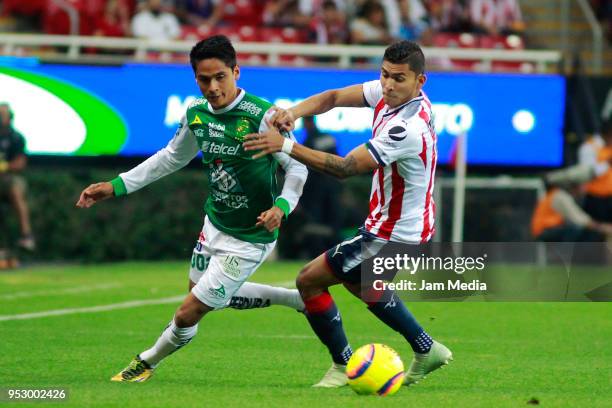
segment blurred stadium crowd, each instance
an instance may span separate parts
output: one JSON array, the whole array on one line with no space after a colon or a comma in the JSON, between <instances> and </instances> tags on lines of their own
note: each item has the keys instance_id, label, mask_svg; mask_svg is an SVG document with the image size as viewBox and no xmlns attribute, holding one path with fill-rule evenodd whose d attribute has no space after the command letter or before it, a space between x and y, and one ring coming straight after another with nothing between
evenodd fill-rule
<instances>
[{"instance_id":1,"label":"blurred stadium crowd","mask_svg":"<svg viewBox=\"0 0 612 408\"><path fill-rule=\"evenodd\" d=\"M72 34L68 9L77 10L79 18L78 34L117 37L138 37L165 40L202 38L214 34L225 34L233 40L294 43L345 44L387 44L394 39L406 39L417 40L428 45L444 46L453 45L490 48L508 48L503 37L510 34L522 34L525 28L518 0L115 0L5 0L1 3L5 26L12 26L10 31L44 32L50 34ZM510 48L523 47L519 37L511 41ZM462 39L460 33L480 34L472 38Z\"/></svg>"},{"instance_id":2,"label":"blurred stadium crowd","mask_svg":"<svg viewBox=\"0 0 612 408\"><path fill-rule=\"evenodd\" d=\"M13 31L42 32L50 34L71 34L69 10L77 11L79 18L78 34L117 37L139 37L172 40L199 38L218 33L226 34L233 40L273 42L305 42L325 44L387 44L393 39L419 40L426 45L445 46L454 45L489 48L506 48L499 37L511 34L521 35L526 29L518 0L200 0L2 0L0 4L0 31ZM589 0L597 17L607 29L607 37L612 42L612 3L608 0ZM480 35L474 39L457 38L457 33L474 33ZM522 41L512 40L512 47L522 46Z\"/></svg>"}]
</instances>

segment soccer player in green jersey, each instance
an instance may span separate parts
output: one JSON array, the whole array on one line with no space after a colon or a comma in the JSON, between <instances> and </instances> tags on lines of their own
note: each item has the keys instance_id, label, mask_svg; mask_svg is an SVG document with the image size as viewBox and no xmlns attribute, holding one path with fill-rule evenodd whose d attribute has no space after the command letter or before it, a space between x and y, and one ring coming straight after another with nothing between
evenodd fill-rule
<instances>
[{"instance_id":1,"label":"soccer player in green jersey","mask_svg":"<svg viewBox=\"0 0 612 408\"><path fill-rule=\"evenodd\" d=\"M140 353L126 368L112 378L113 381L145 382L162 359L185 345L196 335L199 320L208 312L226 307L244 308L253 304L248 299L262 299L261 305L280 304L300 310L303 306L298 291L245 282L265 260L274 248L282 220L295 208L307 177L306 167L285 155L281 154L254 159L252 152L246 152L242 146L244 136L250 133L267 131L268 120L274 113L270 103L237 87L240 69L236 63L236 53L230 41L224 36L213 36L196 44L191 51L190 59L197 84L203 96L192 103L184 116L174 137L166 147L133 169L108 182L93 184L82 192L77 206L85 208L105 199L131 193L185 166L201 151L203 164L208 175L210 191L204 210L206 214L203 227L194 251L189 276L190 292L153 347ZM276 191L276 172L279 165L285 170L285 179L281 194ZM294 138L290 133L285 133L286 137Z\"/></svg>"}]
</instances>

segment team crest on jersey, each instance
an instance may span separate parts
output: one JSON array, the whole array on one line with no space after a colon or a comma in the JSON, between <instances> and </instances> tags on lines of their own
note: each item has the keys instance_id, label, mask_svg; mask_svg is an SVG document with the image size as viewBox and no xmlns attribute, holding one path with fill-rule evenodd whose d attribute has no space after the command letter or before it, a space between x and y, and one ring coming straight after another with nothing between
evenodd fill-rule
<instances>
[{"instance_id":1,"label":"team crest on jersey","mask_svg":"<svg viewBox=\"0 0 612 408\"><path fill-rule=\"evenodd\" d=\"M391 139L395 141L400 141L406 138L407 136L407 131L404 127L400 126L395 126L390 129L389 128L388 134Z\"/></svg>"},{"instance_id":2,"label":"team crest on jersey","mask_svg":"<svg viewBox=\"0 0 612 408\"><path fill-rule=\"evenodd\" d=\"M247 118L239 118L236 124L235 138L240 141L243 141L245 136L249 133L250 133L250 124Z\"/></svg>"}]
</instances>

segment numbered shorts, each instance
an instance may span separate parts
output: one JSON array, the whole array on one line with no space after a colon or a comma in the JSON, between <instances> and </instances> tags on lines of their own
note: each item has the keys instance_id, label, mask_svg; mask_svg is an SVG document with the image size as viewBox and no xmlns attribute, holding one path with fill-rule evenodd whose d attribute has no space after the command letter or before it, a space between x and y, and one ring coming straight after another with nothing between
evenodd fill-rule
<instances>
[{"instance_id":1,"label":"numbered shorts","mask_svg":"<svg viewBox=\"0 0 612 408\"><path fill-rule=\"evenodd\" d=\"M276 242L265 244L251 243L237 239L215 228L206 216L206 218L192 256L189 276L190 280L196 284L191 291L195 297L205 304L213 308L218 309L225 307L230 301L233 295L264 261L272 251Z\"/></svg>"},{"instance_id":2,"label":"numbered shorts","mask_svg":"<svg viewBox=\"0 0 612 408\"><path fill-rule=\"evenodd\" d=\"M328 265L334 274L340 281L351 283L360 283L362 280L362 275L361 264L366 260L376 255L389 242L381 239L370 233L362 227L353 238L344 241L324 253Z\"/></svg>"}]
</instances>

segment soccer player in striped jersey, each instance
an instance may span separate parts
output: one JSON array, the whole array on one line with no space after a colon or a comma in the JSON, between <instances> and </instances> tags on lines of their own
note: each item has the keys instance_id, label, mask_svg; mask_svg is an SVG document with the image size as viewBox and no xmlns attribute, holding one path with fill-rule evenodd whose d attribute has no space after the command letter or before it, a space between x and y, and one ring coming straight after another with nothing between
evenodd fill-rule
<instances>
[{"instance_id":1,"label":"soccer player in striped jersey","mask_svg":"<svg viewBox=\"0 0 612 408\"><path fill-rule=\"evenodd\" d=\"M328 91L312 96L288 110L278 109L271 120L273 125L288 130L293 128L295 120L301 117L321 114L335 107L370 107L374 109L372 138L343 157L310 149L293 141L287 142L274 127L264 133L248 135L244 144L246 150L259 150L258 156L281 151L314 169L339 178L365 173L373 173L369 215L355 237L339 244L306 265L299 274L296 282L306 306L306 315L313 329L331 353L333 365L316 387L337 387L347 384L345 366L352 353L344 332L339 312L327 289L332 285L343 284L354 294L362 298L361 262L377 254L387 242L418 244L428 242L434 234L435 205L432 197L437 157L436 138L432 118L431 104L422 89L426 81L424 55L417 43L402 41L391 45L385 51L379 80ZM368 303L369 309L376 317L405 337L415 353L405 379L406 384L418 382L430 372L448 363L453 358L450 349L432 339L396 295L391 290L379 294L379 301Z\"/></svg>"},{"instance_id":2,"label":"soccer player in striped jersey","mask_svg":"<svg viewBox=\"0 0 612 408\"><path fill-rule=\"evenodd\" d=\"M237 87L240 71L233 46L226 36L214 36L198 42L189 55L197 84L203 96L190 105L180 123L176 134L166 147L139 165L111 181L91 185L82 192L77 207L88 208L100 201L116 196L131 194L151 183L184 167L201 151L205 171L209 180L209 195L204 208L204 223L193 253L189 275L190 292L154 345L136 356L128 366L110 380L121 382L141 382L149 379L157 365L165 358L188 343L197 334L199 320L209 312L229 307L243 309L268 306L274 303L302 311L303 303L297 290L246 282L273 251L281 223L297 205L308 173L305 166L283 154L254 159L252 152L245 152L242 146L243 137L248 133L266 130L272 114L272 104ZM275 173L280 165L285 172L284 183L279 195Z\"/></svg>"}]
</instances>

